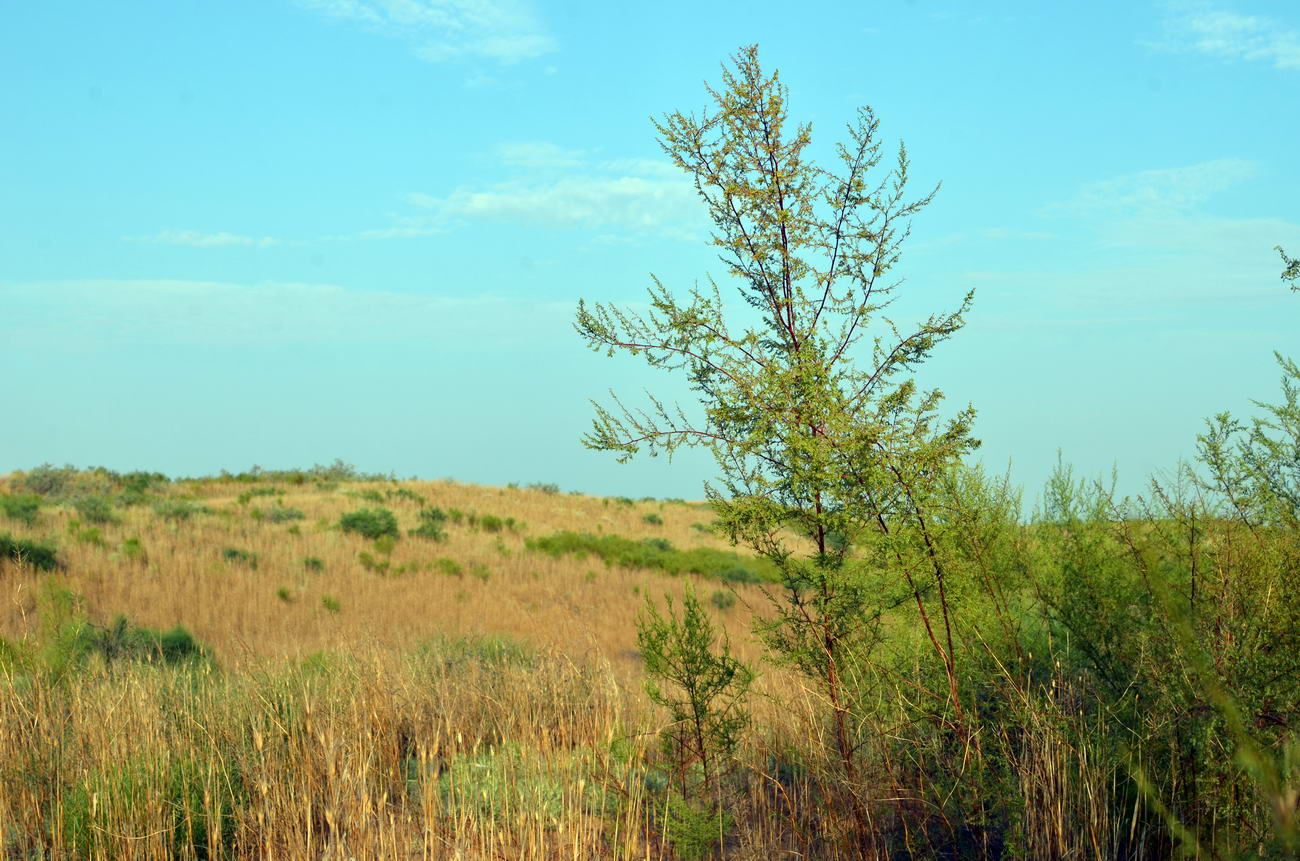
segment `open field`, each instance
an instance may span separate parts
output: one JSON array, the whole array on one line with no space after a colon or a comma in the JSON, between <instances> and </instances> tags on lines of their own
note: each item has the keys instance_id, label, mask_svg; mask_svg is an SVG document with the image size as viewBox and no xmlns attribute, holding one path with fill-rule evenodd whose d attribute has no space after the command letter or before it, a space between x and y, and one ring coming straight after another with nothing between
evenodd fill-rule
<instances>
[{"instance_id":1,"label":"open field","mask_svg":"<svg viewBox=\"0 0 1300 861\"><path fill-rule=\"evenodd\" d=\"M176 482L50 469L0 480L1 531L15 548L53 548L57 565L41 568L20 550L0 564L0 833L6 858L767 858L932 857L1167 857L1179 821L1230 846L1265 846L1270 805L1294 804L1295 773L1282 771L1276 797L1257 791L1232 761L1231 732L1163 639L1141 615L1140 571L1124 565L1124 540L1175 563L1176 521L993 524L951 585L969 734L958 733L938 669L906 603L883 620L884 637L853 680L855 733L866 769L850 787L837 775L823 698L800 674L767 661L751 629L767 609L762 561L734 553L702 503L594 498L542 489L268 475ZM672 801L670 754L657 740L666 718L645 696L636 622L646 597L683 596L688 585L757 677L746 704L752 716L710 799L696 800L696 815ZM1222 572L1257 570L1254 580L1202 574L1201 594L1216 596L1211 648L1262 750L1281 755L1294 740L1294 675L1252 689L1249 674L1289 672L1296 659L1246 642L1266 628L1295 639L1296 594L1268 572L1294 570L1294 537L1278 531L1253 550L1229 520L1200 523L1198 559ZM648 549L658 567L693 563L715 574L669 573L561 551L544 539L577 533ZM400 537L371 540L339 525L361 508L393 512ZM854 845L846 799L869 798L874 843ZM1004 591L996 604L977 585L992 577ZM1117 694L1108 688L1117 666L1132 670ZM1092 636L1085 649L1055 638ZM1232 824L1205 819L1233 809ZM52 474L58 487L30 490Z\"/></svg>"}]
</instances>

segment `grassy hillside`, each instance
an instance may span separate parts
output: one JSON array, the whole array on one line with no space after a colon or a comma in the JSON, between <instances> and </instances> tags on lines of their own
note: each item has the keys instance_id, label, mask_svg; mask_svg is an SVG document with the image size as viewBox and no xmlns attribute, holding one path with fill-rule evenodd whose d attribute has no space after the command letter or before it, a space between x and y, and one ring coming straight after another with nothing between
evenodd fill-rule
<instances>
[{"instance_id":1,"label":"grassy hillside","mask_svg":"<svg viewBox=\"0 0 1300 861\"><path fill-rule=\"evenodd\" d=\"M957 482L953 509L979 512L943 541L962 719L953 718L946 682L898 572L864 555L856 562L893 609L860 625L871 634L843 687L852 693L850 732L866 769L850 785L838 770L824 701L791 669L767 662L753 632L775 587L772 563L735 551L715 532L709 507L689 502L595 498L540 488L494 488L360 476L342 467L189 480L43 467L0 480L0 855L18 858L541 858L1168 857L1181 845L1200 857L1288 856L1300 793L1300 544L1293 520L1232 518L1168 495L1161 509L1139 511L1061 473L1049 487L1044 512L1026 524L980 480ZM743 706L749 713L705 798L684 799L677 788L700 784L669 742L676 725L646 696L636 620L646 598L682 600L688 587L757 678ZM846 798L865 799L871 818L867 844L847 813Z\"/></svg>"}]
</instances>

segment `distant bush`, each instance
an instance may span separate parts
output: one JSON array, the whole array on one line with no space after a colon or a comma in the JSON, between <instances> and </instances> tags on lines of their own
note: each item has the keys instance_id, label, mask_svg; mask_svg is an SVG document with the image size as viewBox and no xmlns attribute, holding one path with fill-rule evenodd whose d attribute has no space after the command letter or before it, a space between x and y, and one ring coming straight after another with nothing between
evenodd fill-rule
<instances>
[{"instance_id":1,"label":"distant bush","mask_svg":"<svg viewBox=\"0 0 1300 861\"><path fill-rule=\"evenodd\" d=\"M462 566L454 560L444 557L436 560L435 565L438 571L449 576L462 577L464 573Z\"/></svg>"},{"instance_id":2,"label":"distant bush","mask_svg":"<svg viewBox=\"0 0 1300 861\"><path fill-rule=\"evenodd\" d=\"M657 513L647 513L642 517L642 521L650 525L657 525L655 526L663 525L663 520Z\"/></svg>"},{"instance_id":3,"label":"distant bush","mask_svg":"<svg viewBox=\"0 0 1300 861\"><path fill-rule=\"evenodd\" d=\"M164 632L132 625L124 615L118 615L112 623L106 627L88 626L86 636L88 649L101 655L109 663L118 660L128 660L172 664L209 659L209 651L197 641L188 630L180 626Z\"/></svg>"},{"instance_id":4,"label":"distant bush","mask_svg":"<svg viewBox=\"0 0 1300 861\"><path fill-rule=\"evenodd\" d=\"M319 557L310 556L303 559L304 570L321 572L324 568L324 563Z\"/></svg>"},{"instance_id":5,"label":"distant bush","mask_svg":"<svg viewBox=\"0 0 1300 861\"><path fill-rule=\"evenodd\" d=\"M76 477L77 473L76 469L70 466L58 468L49 463L45 463L26 472L23 479L23 484L29 491L44 496L58 496L66 490Z\"/></svg>"},{"instance_id":6,"label":"distant bush","mask_svg":"<svg viewBox=\"0 0 1300 861\"><path fill-rule=\"evenodd\" d=\"M341 609L341 604L337 598L329 595L323 595L321 601L322 606L327 612L334 613L338 613Z\"/></svg>"},{"instance_id":7,"label":"distant bush","mask_svg":"<svg viewBox=\"0 0 1300 861\"><path fill-rule=\"evenodd\" d=\"M198 503L190 500L170 498L160 500L153 505L153 509L156 514L166 520L175 521L186 521L195 513L208 513L209 509Z\"/></svg>"},{"instance_id":8,"label":"distant bush","mask_svg":"<svg viewBox=\"0 0 1300 861\"><path fill-rule=\"evenodd\" d=\"M0 514L10 519L33 525L37 520L42 497L36 494L14 494L12 495L0 495Z\"/></svg>"},{"instance_id":9,"label":"distant bush","mask_svg":"<svg viewBox=\"0 0 1300 861\"><path fill-rule=\"evenodd\" d=\"M98 524L108 524L116 521L111 500L105 497L96 495L82 495L73 500L73 506L80 518L89 523Z\"/></svg>"},{"instance_id":10,"label":"distant bush","mask_svg":"<svg viewBox=\"0 0 1300 861\"><path fill-rule=\"evenodd\" d=\"M282 506L276 506L261 511L262 519L270 523L279 523L304 519L305 515L301 510L295 508Z\"/></svg>"},{"instance_id":11,"label":"distant bush","mask_svg":"<svg viewBox=\"0 0 1300 861\"><path fill-rule=\"evenodd\" d=\"M258 557L256 553L233 547L227 547L222 552L222 557L227 563L243 565L253 569L258 568Z\"/></svg>"},{"instance_id":12,"label":"distant bush","mask_svg":"<svg viewBox=\"0 0 1300 861\"><path fill-rule=\"evenodd\" d=\"M31 540L17 539L7 534L0 533L0 560L9 560L17 563L30 565L41 570L55 570L59 565L56 554L56 550L52 544Z\"/></svg>"},{"instance_id":13,"label":"distant bush","mask_svg":"<svg viewBox=\"0 0 1300 861\"><path fill-rule=\"evenodd\" d=\"M437 507L421 509L418 513L421 525L408 531L409 535L424 538L435 541L444 541L447 536L443 526L447 519L447 514Z\"/></svg>"},{"instance_id":14,"label":"distant bush","mask_svg":"<svg viewBox=\"0 0 1300 861\"><path fill-rule=\"evenodd\" d=\"M656 538L639 541L615 535L597 535L564 531L545 537L527 540L526 545L529 549L557 557L564 555L596 555L607 563L629 568L646 568L660 570L670 574L694 573L728 582L777 582L778 575L773 562L757 557L747 557L731 552L711 548L675 549L666 539Z\"/></svg>"},{"instance_id":15,"label":"distant bush","mask_svg":"<svg viewBox=\"0 0 1300 861\"><path fill-rule=\"evenodd\" d=\"M503 531L520 532L525 529L525 525L511 517L503 518L495 515L470 513L467 518L468 526L490 533L499 533Z\"/></svg>"},{"instance_id":16,"label":"distant bush","mask_svg":"<svg viewBox=\"0 0 1300 861\"><path fill-rule=\"evenodd\" d=\"M402 499L413 502L420 505L424 505L426 501L423 496L403 487L387 490L385 495L390 499Z\"/></svg>"},{"instance_id":17,"label":"distant bush","mask_svg":"<svg viewBox=\"0 0 1300 861\"><path fill-rule=\"evenodd\" d=\"M555 483L534 483L527 485L527 489L534 490L547 495L556 495L560 493L559 485Z\"/></svg>"},{"instance_id":18,"label":"distant bush","mask_svg":"<svg viewBox=\"0 0 1300 861\"><path fill-rule=\"evenodd\" d=\"M373 540L386 535L394 537L400 536L396 516L389 510L382 508L372 509L364 508L340 517L339 526L345 532L351 532Z\"/></svg>"},{"instance_id":19,"label":"distant bush","mask_svg":"<svg viewBox=\"0 0 1300 861\"><path fill-rule=\"evenodd\" d=\"M737 599L733 592L725 591L714 591L711 596L711 602L717 609L725 611L729 609L735 605Z\"/></svg>"},{"instance_id":20,"label":"distant bush","mask_svg":"<svg viewBox=\"0 0 1300 861\"><path fill-rule=\"evenodd\" d=\"M129 560L142 562L147 561L147 555L138 537L125 538L121 545L121 552Z\"/></svg>"}]
</instances>

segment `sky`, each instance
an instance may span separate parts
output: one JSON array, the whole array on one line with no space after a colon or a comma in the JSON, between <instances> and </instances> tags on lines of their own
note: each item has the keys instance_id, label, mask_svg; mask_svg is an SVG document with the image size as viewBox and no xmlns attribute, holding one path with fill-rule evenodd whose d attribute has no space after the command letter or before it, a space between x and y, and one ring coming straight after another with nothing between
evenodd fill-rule
<instances>
[{"instance_id":1,"label":"sky","mask_svg":"<svg viewBox=\"0 0 1300 861\"><path fill-rule=\"evenodd\" d=\"M1192 454L1206 416L1278 398L1275 351L1300 356L1300 298L1282 283L1276 245L1300 253L1300 8L1291 0L1200 2L830 2L718 4L491 0L273 0L5 3L0 48L0 473L48 462L187 475L347 461L366 471L494 484L543 482L597 494L697 498L716 469L699 452L624 464L580 445L597 397L690 396L682 380L589 351L571 327L577 300L640 303L653 274L677 292L724 271L708 241L710 222L686 175L671 166L656 141L652 117L704 109L726 59L753 42L766 68L780 68L793 120L812 123L814 158L828 160L858 106L872 106L888 149L905 140L917 190L942 185L932 205L916 217L896 273L907 279L894 314L902 324L951 307L976 289L966 327L918 371L918 381L977 409L978 460L1036 496L1059 456L1084 476L1118 474L1125 493Z\"/></svg>"}]
</instances>

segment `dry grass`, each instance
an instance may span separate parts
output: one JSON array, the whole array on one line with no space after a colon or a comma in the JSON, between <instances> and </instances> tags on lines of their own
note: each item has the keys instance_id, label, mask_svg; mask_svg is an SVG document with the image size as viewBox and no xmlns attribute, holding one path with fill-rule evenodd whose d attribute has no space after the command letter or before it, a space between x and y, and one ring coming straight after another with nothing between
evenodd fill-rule
<instances>
[{"instance_id":1,"label":"dry grass","mask_svg":"<svg viewBox=\"0 0 1300 861\"><path fill-rule=\"evenodd\" d=\"M58 541L61 582L84 598L84 615L102 625L119 612L150 628L185 627L214 652L220 668L200 671L94 663L72 678L37 678L0 670L0 845L17 857L502 858L673 857L648 824L656 818L642 763L654 743L654 721L641 690L634 621L645 595L679 594L690 583L703 596L729 588L716 582L606 566L600 559L555 558L525 549L524 537L568 530L668 539L679 547L727 545L691 525L711 520L708 508L689 503L641 503L437 482L401 484L431 506L514 518L520 529L495 533L450 524L445 543L404 536L391 552L390 572L378 575L359 561L374 544L335 528L342 513L379 504L346 494L394 489L389 483L346 485L336 491L284 487L283 505L302 510L305 519L275 524L250 514L276 502L267 496L239 503L239 484L213 482L170 487L210 509L179 522L166 521L147 505L118 510L92 541L71 508L46 508L35 525L5 524L17 536ZM736 803L749 824L728 842L728 857L761 858L777 847L794 845L783 800L759 779L746 782ZM11 564L3 568L0 637L32 643L40 627L38 597L45 574ZM815 710L789 678L771 671L763 676L755 710L776 737L799 738L799 713ZM740 601L717 616L740 655L757 662L758 649L746 632L762 594L753 586L736 585ZM416 525L420 502L396 496L381 504L396 513L404 531ZM256 554L257 567L224 558L225 547ZM132 558L122 543L137 538L145 556ZM463 573L447 575L437 560L452 559ZM508 659L496 660L494 639L503 637ZM303 566L308 556L321 560L319 572ZM322 605L326 595L340 602L336 613ZM516 642L531 656L509 658ZM761 745L751 751L762 769Z\"/></svg>"}]
</instances>

